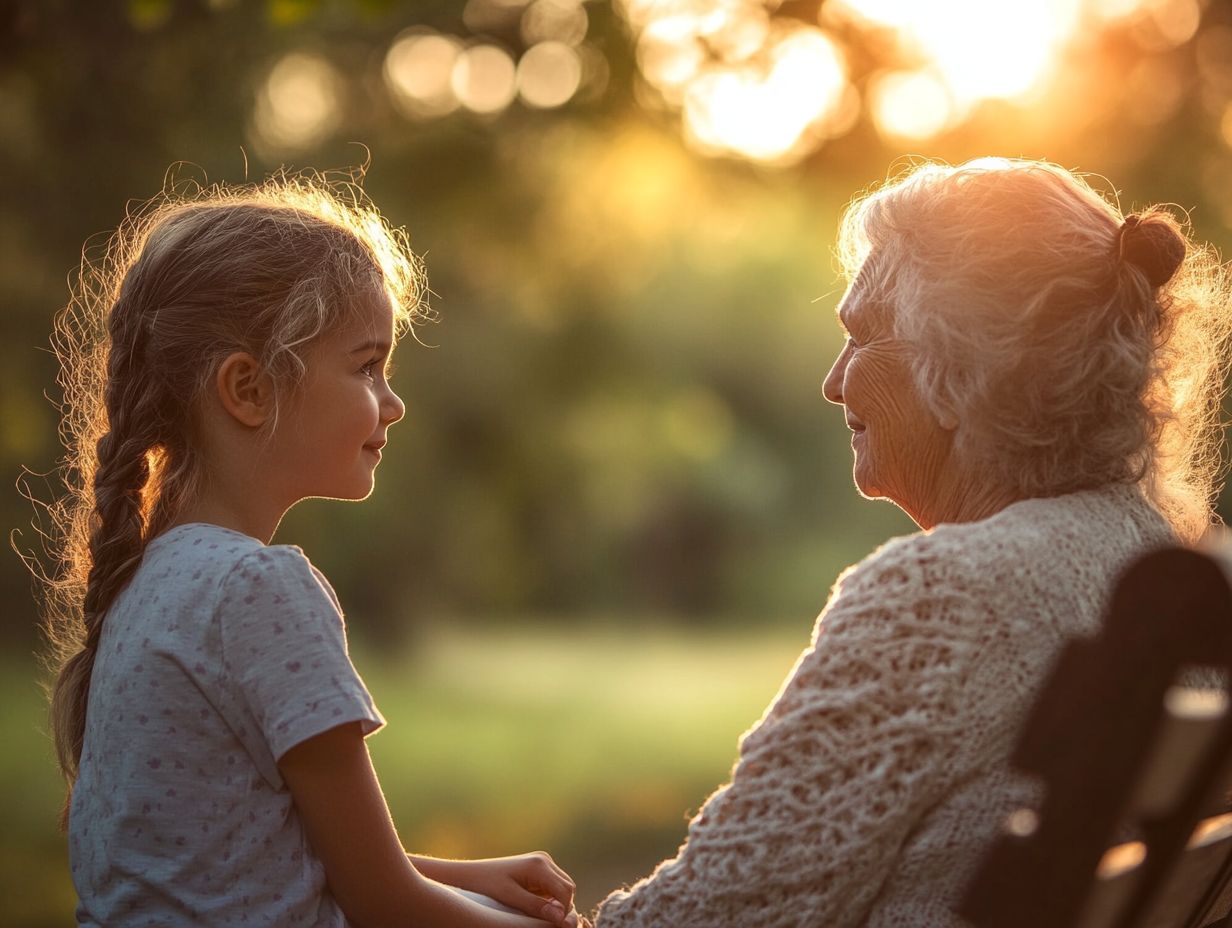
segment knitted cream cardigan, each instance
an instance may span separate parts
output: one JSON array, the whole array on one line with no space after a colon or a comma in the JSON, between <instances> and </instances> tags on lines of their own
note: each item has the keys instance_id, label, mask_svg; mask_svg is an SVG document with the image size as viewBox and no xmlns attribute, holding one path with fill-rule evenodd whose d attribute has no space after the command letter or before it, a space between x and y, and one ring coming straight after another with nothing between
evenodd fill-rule
<instances>
[{"instance_id":1,"label":"knitted cream cardigan","mask_svg":"<svg viewBox=\"0 0 1232 928\"><path fill-rule=\"evenodd\" d=\"M841 576L817 623L812 646L804 652L760 722L743 737L731 782L714 793L694 820L676 858L661 863L651 876L603 901L595 928L845 928L849 926L954 926L963 924L951 911L984 847L1005 815L1029 795L1030 785L1010 774L1005 763L1024 713L1059 646L1070 636L1094 632L1116 573L1136 554L1174 541L1167 524L1134 487L1118 487L1016 503L980 523L942 525L931 531L893 540Z\"/></svg>"}]
</instances>

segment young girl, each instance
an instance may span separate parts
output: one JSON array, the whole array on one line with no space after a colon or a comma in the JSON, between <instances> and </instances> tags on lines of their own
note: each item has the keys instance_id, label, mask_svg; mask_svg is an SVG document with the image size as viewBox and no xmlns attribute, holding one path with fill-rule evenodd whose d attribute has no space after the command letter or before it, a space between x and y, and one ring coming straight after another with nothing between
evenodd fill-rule
<instances>
[{"instance_id":1,"label":"young girl","mask_svg":"<svg viewBox=\"0 0 1232 928\"><path fill-rule=\"evenodd\" d=\"M55 742L69 790L65 811L80 923L87 925L374 925L526 928L577 924L571 880L543 853L465 863L407 856L398 840L363 740L384 723L347 655L342 615L331 587L297 547L268 544L284 512L307 496L359 500L369 496L389 429L405 411L385 377L392 348L418 311L422 277L401 233L390 229L359 193L315 178L281 178L262 185L170 199L125 222L99 265L85 262L76 295L59 322L56 346L62 363L70 495L58 508L63 568L49 598L49 630L62 662L51 700Z\"/></svg>"}]
</instances>

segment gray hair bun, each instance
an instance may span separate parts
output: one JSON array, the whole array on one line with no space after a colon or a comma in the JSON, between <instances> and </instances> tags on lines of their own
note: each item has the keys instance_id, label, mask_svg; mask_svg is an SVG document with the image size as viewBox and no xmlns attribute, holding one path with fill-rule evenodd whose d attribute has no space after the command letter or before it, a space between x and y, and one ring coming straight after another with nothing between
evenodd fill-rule
<instances>
[{"instance_id":1,"label":"gray hair bun","mask_svg":"<svg viewBox=\"0 0 1232 928\"><path fill-rule=\"evenodd\" d=\"M1145 216L1131 215L1126 217L1117 234L1118 254L1121 260L1130 264L1141 270L1153 287L1161 287L1173 277L1185 257L1185 241L1163 216L1149 214Z\"/></svg>"}]
</instances>

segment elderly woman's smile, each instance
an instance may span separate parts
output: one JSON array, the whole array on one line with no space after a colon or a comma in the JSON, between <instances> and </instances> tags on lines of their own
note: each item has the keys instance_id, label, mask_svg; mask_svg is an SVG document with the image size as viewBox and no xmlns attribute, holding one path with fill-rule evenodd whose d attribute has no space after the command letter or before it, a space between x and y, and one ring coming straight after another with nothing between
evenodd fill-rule
<instances>
[{"instance_id":1,"label":"elderly woman's smile","mask_svg":"<svg viewBox=\"0 0 1232 928\"><path fill-rule=\"evenodd\" d=\"M855 484L863 496L890 499L921 523L953 520L958 515L944 511L947 485L954 475L950 462L952 431L942 426L934 412L924 403L911 369L910 348L894 333L894 310L888 304L869 297L857 281L839 307L839 319L848 336L822 387L827 400L845 407L845 421L852 434Z\"/></svg>"}]
</instances>

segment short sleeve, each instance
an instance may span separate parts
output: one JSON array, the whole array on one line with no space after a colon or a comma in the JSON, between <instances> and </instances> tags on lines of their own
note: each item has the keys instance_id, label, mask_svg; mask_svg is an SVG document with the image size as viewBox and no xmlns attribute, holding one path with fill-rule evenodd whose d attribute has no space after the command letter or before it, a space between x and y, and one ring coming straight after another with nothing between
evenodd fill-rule
<instances>
[{"instance_id":1,"label":"short sleeve","mask_svg":"<svg viewBox=\"0 0 1232 928\"><path fill-rule=\"evenodd\" d=\"M224 674L237 709L255 725L275 762L296 744L339 725L359 721L366 736L385 723L348 656L343 617L332 594L302 552L293 546L271 546L243 556L223 581L219 608Z\"/></svg>"}]
</instances>

